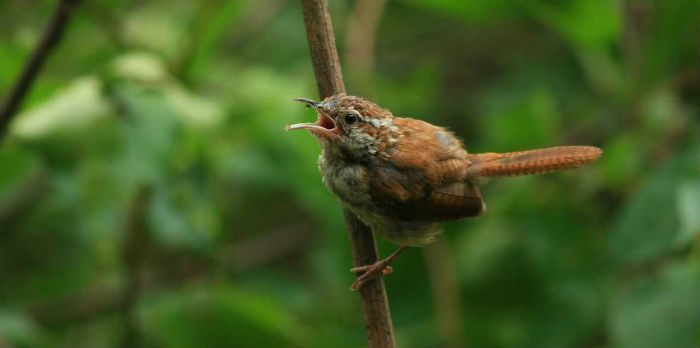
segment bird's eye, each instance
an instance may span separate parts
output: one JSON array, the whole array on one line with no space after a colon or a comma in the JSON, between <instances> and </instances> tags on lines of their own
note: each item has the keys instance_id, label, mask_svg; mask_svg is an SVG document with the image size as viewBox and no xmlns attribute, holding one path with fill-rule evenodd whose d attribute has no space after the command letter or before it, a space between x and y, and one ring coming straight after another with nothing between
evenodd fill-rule
<instances>
[{"instance_id":1,"label":"bird's eye","mask_svg":"<svg viewBox=\"0 0 700 348\"><path fill-rule=\"evenodd\" d=\"M349 113L344 116L344 120L346 124L352 124L356 122L357 120L357 116L353 113Z\"/></svg>"}]
</instances>

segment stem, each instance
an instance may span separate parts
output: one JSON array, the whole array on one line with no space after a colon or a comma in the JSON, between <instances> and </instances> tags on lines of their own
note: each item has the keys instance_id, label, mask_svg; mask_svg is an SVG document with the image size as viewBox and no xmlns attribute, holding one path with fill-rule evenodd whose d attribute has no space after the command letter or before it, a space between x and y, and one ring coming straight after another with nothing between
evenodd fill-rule
<instances>
[{"instance_id":1,"label":"stem","mask_svg":"<svg viewBox=\"0 0 700 348\"><path fill-rule=\"evenodd\" d=\"M310 48L311 58L320 94L322 98L345 92L338 56L327 3L325 0L302 0L303 13L307 36ZM366 330L370 347L396 347L388 300L384 283L383 277L376 277L375 280L368 281L359 291L363 309ZM349 210L345 209L344 213L355 267L375 263L378 259L378 252L376 242L371 230L365 225Z\"/></svg>"},{"instance_id":2,"label":"stem","mask_svg":"<svg viewBox=\"0 0 700 348\"><path fill-rule=\"evenodd\" d=\"M358 87L364 97L371 97L374 93L372 78L375 62L375 50L376 34L387 0L356 0L354 9L348 21L346 32L345 57L346 66L349 70L351 75L354 79L354 86Z\"/></svg>"},{"instance_id":3,"label":"stem","mask_svg":"<svg viewBox=\"0 0 700 348\"><path fill-rule=\"evenodd\" d=\"M151 188L144 185L139 187L129 209L126 226L125 237L122 247L122 255L125 265L126 284L123 290L120 309L123 328L122 345L126 347L138 347L140 342L136 309L143 287L142 270L148 246L147 225L147 214L148 206L151 196Z\"/></svg>"},{"instance_id":4,"label":"stem","mask_svg":"<svg viewBox=\"0 0 700 348\"><path fill-rule=\"evenodd\" d=\"M462 307L459 290L458 279L454 262L452 251L449 246L443 235L424 248L424 253L428 267L433 296L434 308L440 342L442 345L450 347L462 347L466 346L463 332Z\"/></svg>"},{"instance_id":5,"label":"stem","mask_svg":"<svg viewBox=\"0 0 700 348\"><path fill-rule=\"evenodd\" d=\"M29 58L13 87L0 106L0 140L5 133L10 121L15 114L23 98L30 87L51 51L61 38L70 17L72 10L79 0L59 0L49 21L42 34L41 39Z\"/></svg>"}]
</instances>

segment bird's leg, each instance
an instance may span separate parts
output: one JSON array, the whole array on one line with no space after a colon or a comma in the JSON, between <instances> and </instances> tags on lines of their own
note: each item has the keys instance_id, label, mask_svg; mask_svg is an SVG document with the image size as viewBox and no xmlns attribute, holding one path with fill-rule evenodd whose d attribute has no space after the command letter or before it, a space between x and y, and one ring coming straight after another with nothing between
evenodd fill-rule
<instances>
[{"instance_id":1,"label":"bird's leg","mask_svg":"<svg viewBox=\"0 0 700 348\"><path fill-rule=\"evenodd\" d=\"M366 272L359 276L351 286L351 290L357 290L362 287L365 282L371 278L378 275L380 273L387 274L392 272L394 270L388 265L408 247L402 246L389 256L370 265L366 265L353 268L350 271L355 273L360 272Z\"/></svg>"}]
</instances>

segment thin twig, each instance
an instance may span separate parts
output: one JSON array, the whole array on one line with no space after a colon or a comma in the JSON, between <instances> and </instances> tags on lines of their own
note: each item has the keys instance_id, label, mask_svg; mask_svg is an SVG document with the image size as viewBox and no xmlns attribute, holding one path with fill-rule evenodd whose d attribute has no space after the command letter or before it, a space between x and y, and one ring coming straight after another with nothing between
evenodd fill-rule
<instances>
[{"instance_id":1,"label":"thin twig","mask_svg":"<svg viewBox=\"0 0 700 348\"><path fill-rule=\"evenodd\" d=\"M126 282L122 295L121 310L121 318L123 325L122 345L126 347L138 347L140 342L136 309L143 287L142 269L148 244L147 227L147 214L148 206L151 196L151 190L149 186L144 185L139 187L132 201L127 218L126 229L122 249L122 257L125 264Z\"/></svg>"},{"instance_id":2,"label":"thin twig","mask_svg":"<svg viewBox=\"0 0 700 348\"><path fill-rule=\"evenodd\" d=\"M15 114L22 100L47 58L49 54L56 44L60 41L70 17L72 10L79 0L59 0L49 21L42 34L41 39L29 58L26 63L21 73L10 92L4 99L0 108L0 139L3 137L12 118Z\"/></svg>"},{"instance_id":3,"label":"thin twig","mask_svg":"<svg viewBox=\"0 0 700 348\"><path fill-rule=\"evenodd\" d=\"M462 307L459 290L458 279L456 272L453 255L445 238L445 236L441 236L432 243L424 248L424 253L427 263L432 288L435 316L438 330L438 334L442 345L449 347L465 347L465 342L463 332Z\"/></svg>"},{"instance_id":4,"label":"thin twig","mask_svg":"<svg viewBox=\"0 0 700 348\"><path fill-rule=\"evenodd\" d=\"M322 98L345 92L338 56L327 3L325 0L302 0L303 13L307 36L310 48L311 58L320 94ZM396 347L390 311L383 278L377 276L376 280L368 281L359 291L362 303L367 334L370 347ZM354 265L361 266L375 263L378 259L378 253L375 239L370 229L366 226L352 213L348 209L344 210Z\"/></svg>"}]
</instances>

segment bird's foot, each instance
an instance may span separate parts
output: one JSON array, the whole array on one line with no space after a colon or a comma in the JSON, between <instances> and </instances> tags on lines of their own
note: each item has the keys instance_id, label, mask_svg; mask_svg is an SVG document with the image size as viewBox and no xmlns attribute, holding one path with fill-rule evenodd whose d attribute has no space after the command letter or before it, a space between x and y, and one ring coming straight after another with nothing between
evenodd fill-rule
<instances>
[{"instance_id":1,"label":"bird's foot","mask_svg":"<svg viewBox=\"0 0 700 348\"><path fill-rule=\"evenodd\" d=\"M385 263L385 260L381 260L373 264L356 267L349 270L354 273L365 272L356 279L353 283L350 288L352 290L357 290L362 287L367 280L380 274L388 274L393 272L393 268Z\"/></svg>"},{"instance_id":2,"label":"bird's foot","mask_svg":"<svg viewBox=\"0 0 700 348\"><path fill-rule=\"evenodd\" d=\"M373 264L356 267L352 268L350 271L354 273L363 272L353 283L350 288L352 290L357 290L361 288L367 281L381 274L388 274L393 272L393 268L389 265L406 247L401 247L391 255L384 259L378 261Z\"/></svg>"},{"instance_id":3,"label":"bird's foot","mask_svg":"<svg viewBox=\"0 0 700 348\"><path fill-rule=\"evenodd\" d=\"M371 272L376 275L377 271L376 270L381 268L381 265L382 261L378 261L377 263L370 265L368 265L357 267L352 268L350 271L354 273L365 272ZM388 274L393 272L393 268L391 266L387 265L380 271L384 274Z\"/></svg>"}]
</instances>

